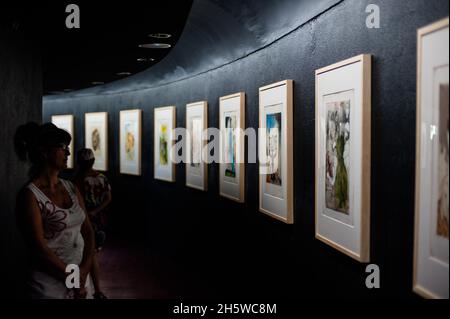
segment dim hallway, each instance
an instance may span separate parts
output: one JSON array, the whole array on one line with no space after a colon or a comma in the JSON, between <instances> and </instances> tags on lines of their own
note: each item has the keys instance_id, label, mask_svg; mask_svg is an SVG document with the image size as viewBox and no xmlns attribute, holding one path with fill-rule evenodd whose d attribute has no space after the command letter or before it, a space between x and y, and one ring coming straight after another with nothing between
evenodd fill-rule
<instances>
[{"instance_id":1,"label":"dim hallway","mask_svg":"<svg viewBox=\"0 0 450 319\"><path fill-rule=\"evenodd\" d=\"M0 299L68 298L66 266L78 265L81 275L98 270L101 290L109 299L144 299L146 304L172 305L193 299L193 304L228 301L294 301L296 319L302 311L298 301L305 299L395 299L415 302L424 298L449 298L448 128L449 100L449 0L193 0L177 1L167 0L136 3L92 1L23 4L19 1L0 3L0 104L2 111L0 130L0 221L0 269L4 276ZM90 268L89 259L93 240L84 214L91 218L98 245L105 230L106 240L98 255L99 263ZM61 179L76 181L81 194L75 194L70 184L58 181L56 171ZM36 192L21 191L25 185ZM85 205L76 205L84 197Z\"/></svg>"}]
</instances>

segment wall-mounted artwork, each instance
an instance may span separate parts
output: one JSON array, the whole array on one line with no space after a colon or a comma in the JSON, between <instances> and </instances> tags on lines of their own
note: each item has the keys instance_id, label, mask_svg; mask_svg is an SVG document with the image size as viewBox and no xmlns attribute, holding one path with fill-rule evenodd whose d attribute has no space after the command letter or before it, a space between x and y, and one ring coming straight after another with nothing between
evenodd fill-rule
<instances>
[{"instance_id":1,"label":"wall-mounted artwork","mask_svg":"<svg viewBox=\"0 0 450 319\"><path fill-rule=\"evenodd\" d=\"M120 111L120 173L132 175L141 175L141 123L142 111L138 109L133 110L128 110Z\"/></svg>"},{"instance_id":2,"label":"wall-mounted artwork","mask_svg":"<svg viewBox=\"0 0 450 319\"><path fill-rule=\"evenodd\" d=\"M415 204L415 233L413 290L425 298L449 298L449 19L447 18L418 30L417 111L416 144L416 181Z\"/></svg>"},{"instance_id":3,"label":"wall-mounted artwork","mask_svg":"<svg viewBox=\"0 0 450 319\"><path fill-rule=\"evenodd\" d=\"M293 179L294 175L293 170L293 80L286 80L259 88L259 126L260 130L259 143L259 197L259 207L260 211L274 218L289 224L293 224Z\"/></svg>"},{"instance_id":4,"label":"wall-mounted artwork","mask_svg":"<svg viewBox=\"0 0 450 319\"><path fill-rule=\"evenodd\" d=\"M171 182L175 182L175 168L172 151L173 141L172 133L175 128L175 106L170 106L168 107L160 107L154 109L154 178L157 179Z\"/></svg>"},{"instance_id":5,"label":"wall-mounted artwork","mask_svg":"<svg viewBox=\"0 0 450 319\"><path fill-rule=\"evenodd\" d=\"M106 112L97 112L93 113L85 113L85 147L93 150L95 158L95 160L93 168L97 170L104 171L108 171L108 122L107 118L108 116Z\"/></svg>"},{"instance_id":6,"label":"wall-mounted artwork","mask_svg":"<svg viewBox=\"0 0 450 319\"><path fill-rule=\"evenodd\" d=\"M316 238L357 260L361 262L368 262L370 258L370 149L371 123L370 119L371 111L371 55L360 55L316 71L316 183L315 187L316 215Z\"/></svg>"},{"instance_id":7,"label":"wall-mounted artwork","mask_svg":"<svg viewBox=\"0 0 450 319\"><path fill-rule=\"evenodd\" d=\"M220 173L220 195L239 202L244 202L245 166L245 151L244 147L245 141L244 137L245 123L245 93L239 93L226 96L220 98L220 129L221 133L220 150L220 163L219 167Z\"/></svg>"},{"instance_id":8,"label":"wall-mounted artwork","mask_svg":"<svg viewBox=\"0 0 450 319\"><path fill-rule=\"evenodd\" d=\"M69 169L73 169L74 167L74 137L75 139L74 132L74 116L72 115L53 115L51 118L51 122L59 128L66 130L71 136L72 137L71 142L69 146L70 154L68 157L67 164L67 168Z\"/></svg>"},{"instance_id":9,"label":"wall-mounted artwork","mask_svg":"<svg viewBox=\"0 0 450 319\"><path fill-rule=\"evenodd\" d=\"M207 144L206 139L203 139L202 135L205 129L207 129L207 104L206 100L201 102L191 103L186 106L186 126L188 135L186 144L187 148L186 165L186 185L200 190L207 191L207 172L206 153L202 154Z\"/></svg>"}]
</instances>

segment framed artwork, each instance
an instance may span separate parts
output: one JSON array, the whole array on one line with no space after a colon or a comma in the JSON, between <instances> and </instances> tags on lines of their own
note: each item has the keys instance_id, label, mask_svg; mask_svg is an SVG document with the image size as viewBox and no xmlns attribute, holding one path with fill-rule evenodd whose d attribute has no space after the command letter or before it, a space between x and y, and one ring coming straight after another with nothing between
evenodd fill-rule
<instances>
[{"instance_id":1,"label":"framed artwork","mask_svg":"<svg viewBox=\"0 0 450 319\"><path fill-rule=\"evenodd\" d=\"M203 138L203 133L206 128L207 130L207 102L205 101L187 104L186 111L186 125L188 135L187 138L186 177L186 186L205 191L207 190L207 172L206 153L202 153L207 144L206 139Z\"/></svg>"},{"instance_id":2,"label":"framed artwork","mask_svg":"<svg viewBox=\"0 0 450 319\"><path fill-rule=\"evenodd\" d=\"M120 111L120 174L141 175L141 125L142 111L138 108L133 110L126 110Z\"/></svg>"},{"instance_id":3,"label":"framed artwork","mask_svg":"<svg viewBox=\"0 0 450 319\"><path fill-rule=\"evenodd\" d=\"M245 93L239 93L226 96L220 98L220 129L221 133L220 148L220 163L219 167L220 171L220 195L239 202L244 202L245 166L245 138L244 134L245 126Z\"/></svg>"},{"instance_id":4,"label":"framed artwork","mask_svg":"<svg viewBox=\"0 0 450 319\"><path fill-rule=\"evenodd\" d=\"M370 256L370 200L371 100L371 55L363 54L334 64L316 71L315 80L316 129L315 206L315 228L316 238L355 259L361 262L369 262Z\"/></svg>"},{"instance_id":5,"label":"framed artwork","mask_svg":"<svg viewBox=\"0 0 450 319\"><path fill-rule=\"evenodd\" d=\"M259 210L264 213L274 218L289 224L294 223L293 212L293 107L293 80L286 80L259 88L259 199Z\"/></svg>"},{"instance_id":6,"label":"framed artwork","mask_svg":"<svg viewBox=\"0 0 450 319\"><path fill-rule=\"evenodd\" d=\"M95 156L95 160L93 168L100 171L108 171L108 119L107 112L97 112L93 113L85 113L85 147L93 150Z\"/></svg>"},{"instance_id":7,"label":"framed artwork","mask_svg":"<svg viewBox=\"0 0 450 319\"><path fill-rule=\"evenodd\" d=\"M74 137L75 139L74 132L74 116L72 115L53 115L51 118L51 122L59 128L66 130L71 136L72 137L71 142L69 146L70 151L70 155L68 157L67 164L67 168L69 169L73 169L74 167Z\"/></svg>"},{"instance_id":8,"label":"framed artwork","mask_svg":"<svg viewBox=\"0 0 450 319\"><path fill-rule=\"evenodd\" d=\"M449 18L442 20L418 30L417 95L416 160L414 261L413 290L420 295L426 298L449 298Z\"/></svg>"},{"instance_id":9,"label":"framed artwork","mask_svg":"<svg viewBox=\"0 0 450 319\"><path fill-rule=\"evenodd\" d=\"M173 146L173 138L172 134L175 127L175 106L170 106L168 107L160 107L154 109L154 178L165 181L175 182L175 166L173 160L172 148Z\"/></svg>"}]
</instances>

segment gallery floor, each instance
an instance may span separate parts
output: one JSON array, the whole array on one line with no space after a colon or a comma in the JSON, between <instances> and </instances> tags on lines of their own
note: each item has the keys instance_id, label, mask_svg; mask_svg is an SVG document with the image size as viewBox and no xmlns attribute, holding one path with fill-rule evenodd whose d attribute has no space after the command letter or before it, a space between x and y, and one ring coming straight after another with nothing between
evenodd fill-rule
<instances>
[{"instance_id":1,"label":"gallery floor","mask_svg":"<svg viewBox=\"0 0 450 319\"><path fill-rule=\"evenodd\" d=\"M240 294L233 290L239 280L231 280L219 269L223 266L223 262L208 263L206 259L188 258L180 251L174 251L163 253L146 245L143 239L128 234L116 233L110 233L103 248L97 255L99 260L101 287L104 294L111 299L174 299L185 298L189 299L229 297ZM240 293L246 294L245 289L241 289Z\"/></svg>"},{"instance_id":2,"label":"gallery floor","mask_svg":"<svg viewBox=\"0 0 450 319\"><path fill-rule=\"evenodd\" d=\"M111 299L169 299L178 298L182 296L194 298L200 294L198 280L193 285L192 278L183 274L183 270L176 266L174 262L170 257L147 253L145 248L138 240L124 237L116 234L113 238L109 238L105 246L98 254L101 273L101 282L102 290L107 297Z\"/></svg>"},{"instance_id":3,"label":"gallery floor","mask_svg":"<svg viewBox=\"0 0 450 319\"><path fill-rule=\"evenodd\" d=\"M101 272L101 284L103 292L108 298L117 299L150 298L164 298L168 296L166 292L158 283L158 278L154 271L148 271L155 265L147 258L143 258L142 247L137 246L132 243L115 239L106 244L104 248L98 254L99 261Z\"/></svg>"}]
</instances>

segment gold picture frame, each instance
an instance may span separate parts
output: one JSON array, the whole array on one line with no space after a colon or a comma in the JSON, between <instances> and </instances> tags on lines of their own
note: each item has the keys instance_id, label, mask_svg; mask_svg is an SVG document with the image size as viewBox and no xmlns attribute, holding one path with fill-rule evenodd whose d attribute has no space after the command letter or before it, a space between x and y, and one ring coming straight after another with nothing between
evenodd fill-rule
<instances>
[{"instance_id":1,"label":"gold picture frame","mask_svg":"<svg viewBox=\"0 0 450 319\"><path fill-rule=\"evenodd\" d=\"M419 29L417 33L417 89L416 148L415 210L414 257L413 272L413 291L423 297L436 299L449 298L449 273L448 192L449 182L448 175L449 171L448 154L449 142L448 138L449 72L449 17ZM440 124L443 120L447 126Z\"/></svg>"},{"instance_id":2,"label":"gold picture frame","mask_svg":"<svg viewBox=\"0 0 450 319\"><path fill-rule=\"evenodd\" d=\"M206 101L199 101L201 102L190 103L186 105L186 129L188 134L187 139L187 153L185 170L186 168L186 186L207 192L208 186L208 170L207 172L208 165L206 159L206 154L204 151L207 142L203 135L204 132L207 128L208 123L207 118L207 108L208 106Z\"/></svg>"},{"instance_id":3,"label":"gold picture frame","mask_svg":"<svg viewBox=\"0 0 450 319\"><path fill-rule=\"evenodd\" d=\"M172 149L174 142L172 134L176 126L176 110L175 106L168 106L166 107L160 107L154 108L154 178L160 180L170 182L175 182L175 165L173 159Z\"/></svg>"},{"instance_id":4,"label":"gold picture frame","mask_svg":"<svg viewBox=\"0 0 450 319\"><path fill-rule=\"evenodd\" d=\"M244 134L245 126L245 92L240 92L224 96L219 98L219 117L221 137L220 144L219 184L219 189L220 195L229 199L242 203L245 201L245 138Z\"/></svg>"},{"instance_id":5,"label":"gold picture frame","mask_svg":"<svg viewBox=\"0 0 450 319\"><path fill-rule=\"evenodd\" d=\"M142 129L142 110L138 109L134 109L132 110L124 110L120 111L120 129L119 148L120 172L122 174L141 176L141 161Z\"/></svg>"},{"instance_id":6,"label":"gold picture frame","mask_svg":"<svg viewBox=\"0 0 450 319\"><path fill-rule=\"evenodd\" d=\"M294 179L293 156L293 80L285 80L268 85L259 88L259 173L259 210L263 213L273 218L288 224L294 224Z\"/></svg>"},{"instance_id":7,"label":"gold picture frame","mask_svg":"<svg viewBox=\"0 0 450 319\"><path fill-rule=\"evenodd\" d=\"M95 160L93 168L100 171L108 171L108 112L92 112L90 113L85 113L85 147L90 149L94 152Z\"/></svg>"},{"instance_id":8,"label":"gold picture frame","mask_svg":"<svg viewBox=\"0 0 450 319\"><path fill-rule=\"evenodd\" d=\"M360 262L369 262L370 258L370 179L371 137L371 54L363 54L320 69L315 71L315 110L316 114L315 125L316 152L315 169L315 234L317 239Z\"/></svg>"}]
</instances>

